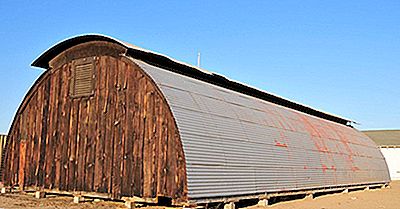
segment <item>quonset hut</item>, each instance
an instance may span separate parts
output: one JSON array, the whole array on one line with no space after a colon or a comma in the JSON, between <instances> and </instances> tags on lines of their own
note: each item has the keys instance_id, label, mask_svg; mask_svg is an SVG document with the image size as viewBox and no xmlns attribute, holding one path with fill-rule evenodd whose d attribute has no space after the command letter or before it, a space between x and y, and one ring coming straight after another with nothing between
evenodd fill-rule
<instances>
[{"instance_id":1,"label":"quonset hut","mask_svg":"<svg viewBox=\"0 0 400 209\"><path fill-rule=\"evenodd\" d=\"M351 121L299 104L172 59L166 56L153 52L101 35L83 35L66 40L52 47L31 64L46 69L26 95L16 114L10 130L2 167L2 180L5 185L25 188L48 189L66 191L82 191L106 194L113 198L130 197L134 196L143 198L170 197L176 203L207 203L235 198L260 197L266 194L318 190L376 184L386 184L390 181L386 163L375 143L363 134L350 126Z\"/></svg>"}]
</instances>

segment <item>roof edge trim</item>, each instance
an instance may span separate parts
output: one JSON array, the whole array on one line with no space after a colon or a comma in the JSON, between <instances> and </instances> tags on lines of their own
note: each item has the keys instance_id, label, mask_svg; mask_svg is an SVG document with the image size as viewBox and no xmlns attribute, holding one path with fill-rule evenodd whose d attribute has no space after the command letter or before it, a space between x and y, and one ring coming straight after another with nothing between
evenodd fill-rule
<instances>
[{"instance_id":1,"label":"roof edge trim","mask_svg":"<svg viewBox=\"0 0 400 209\"><path fill-rule=\"evenodd\" d=\"M118 40L108 36L97 34L83 34L85 35L81 35L70 38L65 39L59 42L48 49L42 54L32 62L31 66L47 69L49 69L49 61L65 50L79 44L91 41L104 41L118 44L124 47L128 48L125 43L122 42Z\"/></svg>"}]
</instances>

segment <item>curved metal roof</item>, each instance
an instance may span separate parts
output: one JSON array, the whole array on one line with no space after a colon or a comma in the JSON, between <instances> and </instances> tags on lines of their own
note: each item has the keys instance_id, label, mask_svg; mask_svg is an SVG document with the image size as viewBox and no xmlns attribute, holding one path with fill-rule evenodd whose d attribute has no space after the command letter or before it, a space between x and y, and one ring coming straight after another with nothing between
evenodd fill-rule
<instances>
[{"instance_id":1,"label":"curved metal roof","mask_svg":"<svg viewBox=\"0 0 400 209\"><path fill-rule=\"evenodd\" d=\"M129 44L107 36L95 34L90 34L73 37L62 41L48 49L48 50L37 58L32 64L32 66L48 69L49 67L49 61L65 50L79 44L92 41L104 41L118 44L126 48L127 48L127 55L165 69L200 80L228 89L252 96L261 99L286 107L328 120L345 125L351 126L352 121L341 117L312 108L303 104L297 103L273 94L229 79L225 77L191 65L186 63L181 62L164 55Z\"/></svg>"},{"instance_id":2,"label":"curved metal roof","mask_svg":"<svg viewBox=\"0 0 400 209\"><path fill-rule=\"evenodd\" d=\"M272 192L310 189L349 185L380 183L389 181L388 171L384 158L373 141L355 129L312 116L234 91L202 81L178 74L134 59L133 61L149 75L156 82L169 104L177 124L180 133L186 160L188 192L188 197L197 201L210 198L268 193Z\"/></svg>"}]
</instances>

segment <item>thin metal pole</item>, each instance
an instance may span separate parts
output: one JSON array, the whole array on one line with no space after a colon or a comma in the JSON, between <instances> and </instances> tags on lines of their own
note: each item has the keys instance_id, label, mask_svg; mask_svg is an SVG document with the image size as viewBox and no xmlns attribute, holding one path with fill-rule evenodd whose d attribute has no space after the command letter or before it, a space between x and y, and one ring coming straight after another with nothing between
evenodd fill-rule
<instances>
[{"instance_id":1,"label":"thin metal pole","mask_svg":"<svg viewBox=\"0 0 400 209\"><path fill-rule=\"evenodd\" d=\"M201 55L199 51L197 57L197 67L200 67L200 59Z\"/></svg>"}]
</instances>

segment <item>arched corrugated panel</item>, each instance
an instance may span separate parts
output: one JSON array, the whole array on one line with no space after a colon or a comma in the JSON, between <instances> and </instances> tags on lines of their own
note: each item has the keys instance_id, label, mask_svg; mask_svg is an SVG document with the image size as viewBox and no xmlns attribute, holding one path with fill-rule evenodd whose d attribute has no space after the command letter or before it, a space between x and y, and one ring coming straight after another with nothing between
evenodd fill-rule
<instances>
[{"instance_id":1,"label":"arched corrugated panel","mask_svg":"<svg viewBox=\"0 0 400 209\"><path fill-rule=\"evenodd\" d=\"M186 158L189 198L198 199L294 190L371 183L381 183L389 181L388 171L384 158L373 142L362 133L350 127L312 116L262 100L191 78L135 60L138 65L153 78L169 102L180 132Z\"/></svg>"}]
</instances>

